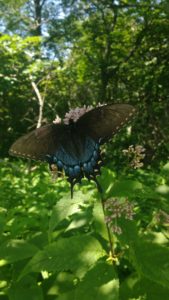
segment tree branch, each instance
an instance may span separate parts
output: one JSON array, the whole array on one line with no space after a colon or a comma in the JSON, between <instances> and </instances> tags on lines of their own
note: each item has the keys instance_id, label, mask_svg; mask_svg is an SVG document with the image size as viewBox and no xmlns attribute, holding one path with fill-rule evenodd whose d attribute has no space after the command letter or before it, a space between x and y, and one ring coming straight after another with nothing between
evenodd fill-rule
<instances>
[{"instance_id":1,"label":"tree branch","mask_svg":"<svg viewBox=\"0 0 169 300\"><path fill-rule=\"evenodd\" d=\"M41 127L43 114L44 101L44 97L42 97L37 86L35 82L31 81L31 84L33 88L38 99L39 105L39 113L38 117L37 128Z\"/></svg>"}]
</instances>

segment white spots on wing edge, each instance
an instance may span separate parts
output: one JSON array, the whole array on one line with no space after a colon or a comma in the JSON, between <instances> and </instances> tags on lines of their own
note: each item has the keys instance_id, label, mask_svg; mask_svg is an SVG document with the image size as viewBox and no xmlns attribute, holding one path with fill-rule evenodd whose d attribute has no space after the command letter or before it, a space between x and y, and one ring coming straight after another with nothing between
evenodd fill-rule
<instances>
[{"instance_id":1,"label":"white spots on wing edge","mask_svg":"<svg viewBox=\"0 0 169 300\"><path fill-rule=\"evenodd\" d=\"M115 136L123 127L123 126L128 124L131 120L133 116L136 111L136 110L134 107L131 112L129 114L125 119L126 120L124 120L119 124L121 125L119 125L114 129L116 130L113 130L112 134Z\"/></svg>"},{"instance_id":2,"label":"white spots on wing edge","mask_svg":"<svg viewBox=\"0 0 169 300\"><path fill-rule=\"evenodd\" d=\"M38 161L42 161L44 160L36 157L36 156L24 153L22 153L18 151L12 150L12 148L9 152L11 155L18 156L22 158L25 158Z\"/></svg>"}]
</instances>

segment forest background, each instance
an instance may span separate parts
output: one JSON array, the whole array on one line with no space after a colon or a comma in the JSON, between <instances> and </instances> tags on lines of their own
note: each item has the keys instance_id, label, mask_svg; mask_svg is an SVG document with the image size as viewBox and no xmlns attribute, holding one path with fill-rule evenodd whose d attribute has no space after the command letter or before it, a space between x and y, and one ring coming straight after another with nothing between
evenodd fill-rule
<instances>
[{"instance_id":1,"label":"forest background","mask_svg":"<svg viewBox=\"0 0 169 300\"><path fill-rule=\"evenodd\" d=\"M169 135L169 2L165 0L90 0L54 0L0 0L0 181L0 299L19 300L48 300L95 299L102 300L123 299L156 300L169 298L169 256L168 241L169 207L168 203L169 193ZM9 158L8 151L12 143L20 136L39 126L54 121L56 114L62 118L69 109L86 105L95 106L99 103L129 103L136 107L137 113L133 122L116 136L111 143L103 147L105 154L105 163L99 181L103 188L105 201L118 200L122 205L128 200L134 207L134 221L126 220L126 216L121 215L111 222L121 230L121 234L111 232L113 239L113 253L109 254L110 241L99 195L94 184L84 180L82 185L76 187L74 200L70 200L69 186L66 180L59 179L55 182L51 181L47 166ZM132 151L124 155L124 150L133 145ZM137 153L138 145L142 147L144 154ZM133 163L137 158L141 160L139 166Z\"/></svg>"}]
</instances>

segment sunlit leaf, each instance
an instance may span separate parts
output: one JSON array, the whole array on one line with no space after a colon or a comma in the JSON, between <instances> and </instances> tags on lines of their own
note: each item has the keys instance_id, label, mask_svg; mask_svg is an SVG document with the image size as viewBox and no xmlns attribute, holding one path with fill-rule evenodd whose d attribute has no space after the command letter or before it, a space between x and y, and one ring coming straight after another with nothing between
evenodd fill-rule
<instances>
[{"instance_id":1,"label":"sunlit leaf","mask_svg":"<svg viewBox=\"0 0 169 300\"><path fill-rule=\"evenodd\" d=\"M74 193L73 199L70 199L70 193L66 195L58 201L52 212L52 214L49 223L49 228L50 232L52 232L58 224L59 222L75 213L81 212L81 210L80 206L85 204L85 201L90 199L90 193L88 194L83 194L83 193L79 191L80 192Z\"/></svg>"},{"instance_id":2,"label":"sunlit leaf","mask_svg":"<svg viewBox=\"0 0 169 300\"><path fill-rule=\"evenodd\" d=\"M26 266L21 275L22 276L28 273L33 272L39 272L43 270L50 272L58 272L68 270L70 270L81 276L87 271L89 267L95 263L98 259L106 254L99 243L96 239L92 237L87 235L81 236L76 236L68 238L61 238L56 242L52 243L45 247L44 251L39 251L29 262Z\"/></svg>"},{"instance_id":3,"label":"sunlit leaf","mask_svg":"<svg viewBox=\"0 0 169 300\"><path fill-rule=\"evenodd\" d=\"M119 291L119 281L113 265L108 264L104 262L97 262L97 263L93 268L88 271L78 286L75 295L75 300L81 299L82 300L86 300L86 298L89 300L97 299L98 300L117 300L119 299L118 295Z\"/></svg>"},{"instance_id":4,"label":"sunlit leaf","mask_svg":"<svg viewBox=\"0 0 169 300\"><path fill-rule=\"evenodd\" d=\"M6 264L15 262L23 259L28 258L32 256L37 252L38 248L31 244L23 240L19 240L19 239L17 240L10 240L8 241L3 243L0 248L0 259L2 259Z\"/></svg>"}]
</instances>

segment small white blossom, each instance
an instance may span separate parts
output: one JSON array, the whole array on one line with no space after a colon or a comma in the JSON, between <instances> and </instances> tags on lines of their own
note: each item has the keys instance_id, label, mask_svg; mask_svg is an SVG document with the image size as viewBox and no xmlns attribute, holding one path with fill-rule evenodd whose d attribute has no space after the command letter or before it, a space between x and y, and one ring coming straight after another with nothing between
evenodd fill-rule
<instances>
[{"instance_id":1,"label":"small white blossom","mask_svg":"<svg viewBox=\"0 0 169 300\"><path fill-rule=\"evenodd\" d=\"M142 159L143 160L145 156L145 149L144 147L140 145L136 145L135 147L132 145L130 145L128 149L125 149L122 151L125 156L129 156L127 157L131 160L130 165L132 168L137 169L142 167L143 165Z\"/></svg>"},{"instance_id":2,"label":"small white blossom","mask_svg":"<svg viewBox=\"0 0 169 300\"><path fill-rule=\"evenodd\" d=\"M93 106L88 106L84 105L84 106L80 108L81 107L77 107L74 109L70 109L70 111L66 113L64 117L63 122L65 125L69 125L69 124L72 120L73 122L77 122L77 120L87 112L88 112L93 109ZM56 116L55 120L52 122L55 124L60 124L62 120L61 119L59 116ZM106 105L104 104L98 103L97 107L100 107Z\"/></svg>"},{"instance_id":3,"label":"small white blossom","mask_svg":"<svg viewBox=\"0 0 169 300\"><path fill-rule=\"evenodd\" d=\"M60 124L61 123L61 119L57 114L56 117L54 121L52 122L55 124Z\"/></svg>"},{"instance_id":4,"label":"small white blossom","mask_svg":"<svg viewBox=\"0 0 169 300\"><path fill-rule=\"evenodd\" d=\"M63 120L63 123L67 125L69 124L71 120L74 122L75 122L83 115L87 112L91 110L92 108L92 106L85 106L81 108L78 107L74 109L71 109L67 114L66 112L65 116Z\"/></svg>"},{"instance_id":5,"label":"small white blossom","mask_svg":"<svg viewBox=\"0 0 169 300\"><path fill-rule=\"evenodd\" d=\"M122 234L122 230L120 226L115 225L114 224L111 228L113 232L118 234L118 235Z\"/></svg>"},{"instance_id":6,"label":"small white blossom","mask_svg":"<svg viewBox=\"0 0 169 300\"><path fill-rule=\"evenodd\" d=\"M115 198L111 198L107 200L104 207L105 207L105 211L106 215L105 217L105 221L112 230L114 233L121 234L122 232L122 231L121 227L116 224L118 219L124 217L124 218L129 220L133 220L134 212L134 204L129 202L128 199L122 202Z\"/></svg>"}]
</instances>

